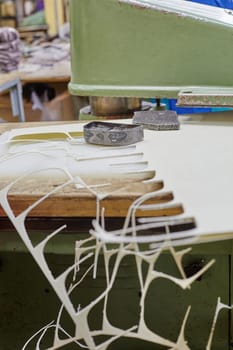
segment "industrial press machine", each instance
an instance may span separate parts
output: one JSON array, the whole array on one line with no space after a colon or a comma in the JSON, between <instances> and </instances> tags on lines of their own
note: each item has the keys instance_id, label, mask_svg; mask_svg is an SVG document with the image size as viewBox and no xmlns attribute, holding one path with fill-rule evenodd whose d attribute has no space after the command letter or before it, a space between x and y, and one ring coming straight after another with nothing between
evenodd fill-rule
<instances>
[{"instance_id":1,"label":"industrial press machine","mask_svg":"<svg viewBox=\"0 0 233 350\"><path fill-rule=\"evenodd\" d=\"M100 2L92 1L71 1L72 45L72 76L70 86L70 92L81 96L143 98L178 98L178 105L193 106L232 106L232 33L233 15L231 11L198 4L187 1L134 1L128 0L112 1L104 0Z\"/></svg>"}]
</instances>

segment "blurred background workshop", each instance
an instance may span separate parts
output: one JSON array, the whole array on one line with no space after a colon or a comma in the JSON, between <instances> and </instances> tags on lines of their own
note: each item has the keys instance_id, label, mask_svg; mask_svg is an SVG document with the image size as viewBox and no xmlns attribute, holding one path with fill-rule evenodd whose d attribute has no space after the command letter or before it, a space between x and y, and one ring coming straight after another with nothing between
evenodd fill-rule
<instances>
[{"instance_id":1,"label":"blurred background workshop","mask_svg":"<svg viewBox=\"0 0 233 350\"><path fill-rule=\"evenodd\" d=\"M70 45L69 14L69 0L60 0L56 1L50 0L21 0L13 1L0 1L0 120L7 122L21 121L62 120L76 119L74 105L75 103L68 93L67 87L70 77ZM18 88L18 94L14 91Z\"/></svg>"}]
</instances>

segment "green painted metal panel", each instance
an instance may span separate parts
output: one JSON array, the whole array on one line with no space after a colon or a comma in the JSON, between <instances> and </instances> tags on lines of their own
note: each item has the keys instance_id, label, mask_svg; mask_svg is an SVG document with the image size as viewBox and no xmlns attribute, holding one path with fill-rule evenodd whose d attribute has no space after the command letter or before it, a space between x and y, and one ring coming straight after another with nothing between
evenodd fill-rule
<instances>
[{"instance_id":1,"label":"green painted metal panel","mask_svg":"<svg viewBox=\"0 0 233 350\"><path fill-rule=\"evenodd\" d=\"M183 9L179 1L173 1L174 5L167 5L166 9L159 7L157 0L143 1L137 1L140 6L132 5L136 1L101 0L70 0L71 12L72 76L70 86L71 93L79 95L145 97L175 97L180 90L184 90L188 87L199 87L207 89L211 87L224 87L231 88L233 84L233 22L214 19L205 13L200 16L194 5L185 5L187 10ZM180 7L175 11L176 2ZM197 12L192 14L192 10Z\"/></svg>"}]
</instances>

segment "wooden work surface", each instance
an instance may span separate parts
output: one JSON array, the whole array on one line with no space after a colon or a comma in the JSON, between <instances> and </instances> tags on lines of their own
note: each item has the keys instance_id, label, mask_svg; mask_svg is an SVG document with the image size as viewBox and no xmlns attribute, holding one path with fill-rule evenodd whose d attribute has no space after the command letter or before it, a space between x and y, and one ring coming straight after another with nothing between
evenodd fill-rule
<instances>
[{"instance_id":1,"label":"wooden work surface","mask_svg":"<svg viewBox=\"0 0 233 350\"><path fill-rule=\"evenodd\" d=\"M96 197L86 190L77 190L72 184L57 193L49 197L29 213L28 217L95 217L96 213ZM163 180L155 180L150 183L144 183L140 181L133 181L132 183L120 184L119 189L115 190L118 185L118 179L117 183L113 183L114 193L101 201L101 207L105 207L105 213L106 217L125 217L129 207L135 199L146 193L150 192L157 191L163 188ZM28 181L20 182L9 191L9 201L14 213L18 215L29 206L56 187L62 184L64 180L53 178L50 179L36 178ZM175 215L183 212L182 204L169 205L169 201L173 200L173 194L169 191L160 193L153 201L147 203L168 203L167 208L161 208L155 211L150 210L146 214L142 211L138 211L137 216L166 215ZM31 127L40 125L49 125L46 123L9 123L0 125L0 134L13 128ZM9 179L0 178L0 187L3 188L9 181ZM4 217L5 213L0 207L0 217ZM63 123L52 123L57 125Z\"/></svg>"},{"instance_id":2,"label":"wooden work surface","mask_svg":"<svg viewBox=\"0 0 233 350\"><path fill-rule=\"evenodd\" d=\"M30 212L28 216L33 217L95 217L96 211L96 197L86 191L78 191L72 186L68 186L63 190L51 196ZM152 185L147 185L135 183L126 187L114 194L101 201L101 206L105 208L105 213L106 217L125 217L128 209L134 200L143 194L161 189L163 185L160 180ZM9 202L16 216L48 192L52 190L61 183L55 179L50 181L50 183L37 179L35 182L31 181L27 184L23 184L18 186L11 191L9 195ZM160 209L155 212L150 211L146 215L154 215L158 216L163 215L176 215L182 213L183 210L181 205L174 205ZM172 200L173 196L171 192L166 192L157 196L153 203L166 203ZM0 209L0 216L5 216L4 211ZM146 216L143 212L139 212L137 216Z\"/></svg>"},{"instance_id":3,"label":"wooden work surface","mask_svg":"<svg viewBox=\"0 0 233 350\"><path fill-rule=\"evenodd\" d=\"M180 129L176 131L159 132L144 130L144 141L136 144L136 153L143 154L145 159L148 163L148 168L155 172L155 177L146 183L140 178L131 176L131 171L127 182L119 176L115 178L115 183L110 182L108 172L100 169L99 174L103 174L100 184L109 183L114 187L104 192L112 194L104 198L105 216L110 217L124 217L131 202L146 192L156 192L152 203L159 203L160 207L155 210L139 210L137 215L144 216L158 216L175 215L184 213L185 217L194 217L197 224L196 233L201 234L205 233L214 234L233 234L233 218L232 214L233 202L233 188L232 184L233 172L232 152L233 146L233 125L216 122L210 125L198 122L194 124L182 123ZM77 191L70 185L61 191L48 198L28 214L32 216L67 217L84 217L95 216L96 197L83 189ZM56 178L50 176L49 181L39 179L15 186L9 196L9 201L17 214L32 202L48 192L51 187L56 188L61 182ZM14 172L16 159L10 169L3 165L0 172L2 185L10 182L9 178ZM67 129L78 131L83 130L83 124L70 125L54 127L53 131L58 129L63 131ZM90 184L94 186L93 180L98 169L98 159L93 167L92 178ZM50 165L51 159L43 157L43 166ZM0 132L10 128L9 124L2 124L0 128ZM74 173L80 172L80 163L75 163ZM18 161L17 170L22 167L22 156ZM32 161L39 163L31 154L29 168ZM1 211L0 215L4 217L5 213ZM2 178L5 171L6 179ZM21 126L32 125L26 123ZM28 172L27 161L25 165ZM18 124L12 124L14 128ZM130 122L121 120L121 122Z\"/></svg>"},{"instance_id":4,"label":"wooden work surface","mask_svg":"<svg viewBox=\"0 0 233 350\"><path fill-rule=\"evenodd\" d=\"M68 83L70 79L70 65L69 61L62 62L54 63L54 65L48 67L44 66L39 69L30 72L17 70L9 73L0 73L0 84L4 83L4 82L12 80L16 78L20 78L23 83L60 83L58 82L64 83Z\"/></svg>"},{"instance_id":5,"label":"wooden work surface","mask_svg":"<svg viewBox=\"0 0 233 350\"><path fill-rule=\"evenodd\" d=\"M21 72L19 71L20 78L23 83L27 83L31 82L38 83L42 82L45 83L57 83L59 82L68 83L70 79L70 64L68 61L62 62L64 61L56 63L54 65L46 67L42 67L37 71L28 73L26 72Z\"/></svg>"}]
</instances>

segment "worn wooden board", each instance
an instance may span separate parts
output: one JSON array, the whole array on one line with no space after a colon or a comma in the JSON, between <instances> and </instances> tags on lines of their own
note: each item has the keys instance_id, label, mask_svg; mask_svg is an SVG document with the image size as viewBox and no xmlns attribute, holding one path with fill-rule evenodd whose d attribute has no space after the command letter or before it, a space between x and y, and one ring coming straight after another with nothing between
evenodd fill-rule
<instances>
[{"instance_id":1,"label":"worn wooden board","mask_svg":"<svg viewBox=\"0 0 233 350\"><path fill-rule=\"evenodd\" d=\"M95 217L96 213L96 200L94 196L87 192L79 192L70 190L69 192L62 192L52 196L47 199L30 212L28 216L35 217ZM132 192L127 190L123 192L111 195L101 201L101 207L105 207L105 217L125 217L128 209L134 200L151 189L153 190L161 188L162 182L156 182L149 187L138 184L139 190ZM172 193L168 192L158 194L153 201L151 200L146 203L149 204L160 204L167 203L166 208L159 208L156 210L150 210L146 212L142 211L137 211L137 216L149 216L172 215L181 214L183 209L181 204L172 204L168 203L173 199ZM16 216L19 214L41 197L38 193L31 192L25 187L18 187L17 192L12 191L9 195L9 202ZM45 190L47 186L43 186L43 182L39 182L38 186ZM4 212L0 207L0 216L5 216Z\"/></svg>"},{"instance_id":2,"label":"worn wooden board","mask_svg":"<svg viewBox=\"0 0 233 350\"><path fill-rule=\"evenodd\" d=\"M138 209L137 216L149 216L172 215L182 214L183 210L182 205L173 203L173 195L171 191L163 191L164 184L161 179L154 179L147 182L143 181L136 174L129 175L125 178L109 178L107 173L104 178L104 182L108 182L109 186L99 187L96 190L98 194L104 195L104 199L100 201L101 208L105 208L105 217L125 217L130 206L135 200L146 193L159 191L153 199L145 203L148 204L162 204L162 206L152 210L143 211ZM33 217L95 217L96 213L96 196L84 188L78 189L72 184L63 188L56 193L50 196L31 211L28 216ZM50 178L37 176L17 182L17 184L13 186L9 192L8 198L13 211L17 215L45 195L64 183L64 179L59 178L55 176ZM11 130L12 126L21 128L23 126L41 126L45 124L30 123L18 124L14 123L13 125L9 124L2 124L0 127L0 133ZM15 178L14 174L10 174L7 178L0 176L0 188L4 188L8 184ZM5 212L0 207L0 216L4 218ZM95 182L92 175L90 182L93 186ZM153 172L148 172L148 180L153 174ZM87 177L85 180L87 184L89 180Z\"/></svg>"}]
</instances>

